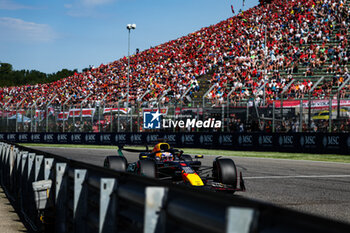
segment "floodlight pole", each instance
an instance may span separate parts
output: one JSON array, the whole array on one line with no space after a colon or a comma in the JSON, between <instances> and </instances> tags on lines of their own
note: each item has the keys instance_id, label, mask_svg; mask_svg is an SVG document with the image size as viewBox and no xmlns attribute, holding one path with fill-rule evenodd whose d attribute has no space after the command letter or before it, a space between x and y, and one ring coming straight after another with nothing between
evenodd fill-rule
<instances>
[{"instance_id":1,"label":"floodlight pole","mask_svg":"<svg viewBox=\"0 0 350 233\"><path fill-rule=\"evenodd\" d=\"M127 25L128 33L128 62L127 83L127 114L127 120L129 117L129 110L128 112L129 104L129 97L130 81L130 35L131 29L136 29L136 25L134 24L129 24ZM132 121L129 123L132 124Z\"/></svg>"}]
</instances>

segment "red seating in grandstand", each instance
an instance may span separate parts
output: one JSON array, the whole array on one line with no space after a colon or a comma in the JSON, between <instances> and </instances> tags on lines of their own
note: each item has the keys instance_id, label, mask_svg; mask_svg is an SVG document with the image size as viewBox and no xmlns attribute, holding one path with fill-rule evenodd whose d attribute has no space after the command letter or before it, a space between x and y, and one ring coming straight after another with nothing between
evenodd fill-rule
<instances>
[{"instance_id":1,"label":"red seating in grandstand","mask_svg":"<svg viewBox=\"0 0 350 233\"><path fill-rule=\"evenodd\" d=\"M329 0L318 1L314 0L298 0L288 1L276 0L269 4L265 4L254 7L238 15L180 38L130 56L130 99L133 104L147 89L151 91L144 96L143 100L156 101L166 90L170 90L162 102L167 102L171 100L178 101L183 93L191 86L198 90L197 78L201 75L213 72L210 82L216 86L207 97L214 103L224 103L231 88L236 89L230 97L230 103L235 103L243 99L256 98L261 100L263 93L259 88L267 81L265 92L267 101L278 99L283 88L304 68L306 77L292 84L286 94L287 98L304 98L310 88L315 81L308 78L319 71L325 70L335 76L330 81L324 82L313 94L327 99L333 86L340 86L348 76L347 66L350 55L348 41L349 9L343 1ZM11 97L13 98L8 106L14 106L25 98L24 104L28 106L36 101L39 105L47 102L57 95L52 104L62 104L72 95L71 103L78 105L89 95L85 107L90 107L102 101L106 93L105 102L111 104L116 104L120 99L125 101L127 93L127 77L128 59L125 57L118 60L63 79L52 83L28 86L0 88L0 102L4 103ZM329 47L330 42L335 39L340 42ZM338 29L333 39L334 28L337 23ZM267 36L266 41L267 49L265 49L265 26Z\"/></svg>"}]
</instances>

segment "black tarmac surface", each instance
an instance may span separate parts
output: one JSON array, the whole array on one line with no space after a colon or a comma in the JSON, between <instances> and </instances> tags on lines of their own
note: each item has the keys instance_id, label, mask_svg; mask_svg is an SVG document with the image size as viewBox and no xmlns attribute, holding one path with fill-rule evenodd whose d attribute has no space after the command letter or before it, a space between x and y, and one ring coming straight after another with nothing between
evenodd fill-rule
<instances>
[{"instance_id":1,"label":"black tarmac surface","mask_svg":"<svg viewBox=\"0 0 350 233\"><path fill-rule=\"evenodd\" d=\"M239 195L272 203L281 206L345 222L350 224L350 164L341 163L303 161L275 159L231 157L234 160L239 171L242 171L247 190L236 194ZM34 147L33 148L66 157L72 159L102 166L105 156L118 154L116 150L102 149L62 148ZM202 160L202 165L210 165L216 156L205 156ZM138 156L136 153L124 153L130 163L137 160Z\"/></svg>"}]
</instances>

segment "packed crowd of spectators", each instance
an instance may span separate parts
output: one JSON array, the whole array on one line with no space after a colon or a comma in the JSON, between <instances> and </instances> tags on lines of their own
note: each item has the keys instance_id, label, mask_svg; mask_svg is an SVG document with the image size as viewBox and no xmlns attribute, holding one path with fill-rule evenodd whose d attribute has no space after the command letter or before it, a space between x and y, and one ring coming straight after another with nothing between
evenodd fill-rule
<instances>
[{"instance_id":1,"label":"packed crowd of spectators","mask_svg":"<svg viewBox=\"0 0 350 233\"><path fill-rule=\"evenodd\" d=\"M229 98L231 103L236 103L243 99L256 98L261 99L263 94L261 87L266 82L265 94L266 101L278 99L283 88L291 81L300 68L305 68L305 80L300 80L292 84L286 94L287 98L303 98L310 89L314 81L307 78L319 70L324 70L334 76L330 82L326 80L312 95L327 98L333 86L339 86L348 76L347 66L350 55L347 36L350 17L349 8L344 6L343 0L294 0L288 1L276 0L269 4L256 6L238 15L175 40L165 43L130 56L130 88L129 97L131 104L135 104L140 97L144 95L142 101L161 101L165 103L171 101L180 101L183 94L191 87L191 93L200 89L197 79L204 74L213 73L212 78L207 81L216 86L207 97L214 103L224 103L231 88L235 90ZM30 106L35 103L39 105L44 105L51 100L53 105L61 105L67 101L71 104L79 105L86 98L85 106L89 107L98 105L102 102L116 105L119 100L125 101L127 97L128 58L124 57L116 61L99 66L52 83L22 86L18 87L5 87L0 89L0 101L3 105L8 102L7 106L14 106L24 99L23 105ZM335 39L340 42L331 46L327 44ZM339 30L333 39L333 31L336 26Z\"/></svg>"},{"instance_id":2,"label":"packed crowd of spectators","mask_svg":"<svg viewBox=\"0 0 350 233\"><path fill-rule=\"evenodd\" d=\"M220 67L213 75L210 82L216 85L208 97L213 103L220 105L226 101L228 93L233 89L235 90L229 97L233 104L245 99L255 98L259 100L263 98L263 84L267 82L265 89L266 101L280 99L283 88L295 77L299 75L303 77L292 84L283 98L293 99L304 98L316 80L311 78L316 72L333 76L331 80L327 79L312 93L314 97L323 98L328 98L334 86L339 87L349 75L347 64L350 56L348 40L348 28L350 21L350 12L348 7L344 6L344 2L332 0L318 1L275 1L271 4L250 9L239 16L223 22L221 28L230 28L233 24L238 26L221 34L228 47L222 46L222 54L219 58Z\"/></svg>"}]
</instances>

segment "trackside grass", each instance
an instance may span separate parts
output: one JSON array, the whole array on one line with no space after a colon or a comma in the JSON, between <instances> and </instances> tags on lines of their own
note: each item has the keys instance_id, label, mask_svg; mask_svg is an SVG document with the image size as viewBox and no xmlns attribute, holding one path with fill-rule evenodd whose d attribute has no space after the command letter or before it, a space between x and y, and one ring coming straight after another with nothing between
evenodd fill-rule
<instances>
[{"instance_id":1,"label":"trackside grass","mask_svg":"<svg viewBox=\"0 0 350 233\"><path fill-rule=\"evenodd\" d=\"M267 152L245 151L240 151L218 150L205 149L189 148L185 148L184 151L186 153L195 155L196 154L206 155L227 156L251 157L268 158L282 159L305 160L320 161L333 162L337 162L350 163L350 155L325 154L319 154L297 153L273 152ZM35 144L23 143L19 145L30 147L46 147L69 148L75 148L98 149L118 149L118 146L110 146L88 145L81 145L59 144ZM137 146L133 147L129 146L125 148L141 149L145 149L145 147Z\"/></svg>"}]
</instances>

